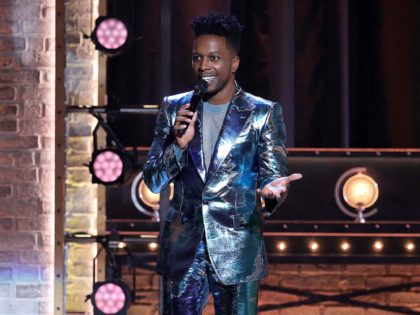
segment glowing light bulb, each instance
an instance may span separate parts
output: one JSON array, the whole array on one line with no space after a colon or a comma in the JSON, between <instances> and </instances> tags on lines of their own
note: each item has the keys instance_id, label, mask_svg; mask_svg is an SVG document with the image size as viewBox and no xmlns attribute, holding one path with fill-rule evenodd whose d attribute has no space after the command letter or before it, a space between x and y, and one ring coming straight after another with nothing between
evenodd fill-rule
<instances>
[{"instance_id":1,"label":"glowing light bulb","mask_svg":"<svg viewBox=\"0 0 420 315\"><path fill-rule=\"evenodd\" d=\"M416 247L414 243L411 241L407 241L404 245L404 247L407 252L411 252L415 251Z\"/></svg>"},{"instance_id":2,"label":"glowing light bulb","mask_svg":"<svg viewBox=\"0 0 420 315\"><path fill-rule=\"evenodd\" d=\"M340 244L340 248L342 252L346 252L350 251L351 247L351 244L349 242L345 241L344 241Z\"/></svg>"},{"instance_id":3,"label":"glowing light bulb","mask_svg":"<svg viewBox=\"0 0 420 315\"><path fill-rule=\"evenodd\" d=\"M367 208L373 205L377 201L379 193L378 184L372 179L374 178L361 173L359 173L347 179L343 187L343 195L344 199L351 207L356 208Z\"/></svg>"},{"instance_id":4,"label":"glowing light bulb","mask_svg":"<svg viewBox=\"0 0 420 315\"><path fill-rule=\"evenodd\" d=\"M158 247L158 243L154 242L150 242L149 244L148 242L148 247L150 251L156 251Z\"/></svg>"},{"instance_id":5,"label":"glowing light bulb","mask_svg":"<svg viewBox=\"0 0 420 315\"><path fill-rule=\"evenodd\" d=\"M320 250L319 249L320 247L318 242L316 241L310 241L308 246L310 251L312 252L316 252Z\"/></svg>"},{"instance_id":6,"label":"glowing light bulb","mask_svg":"<svg viewBox=\"0 0 420 315\"><path fill-rule=\"evenodd\" d=\"M279 241L276 246L279 251L282 252L286 251L287 247L287 243L284 241Z\"/></svg>"},{"instance_id":7,"label":"glowing light bulb","mask_svg":"<svg viewBox=\"0 0 420 315\"><path fill-rule=\"evenodd\" d=\"M373 250L376 252L380 252L384 249L384 245L382 241L377 240L377 242L376 240L373 244Z\"/></svg>"}]
</instances>

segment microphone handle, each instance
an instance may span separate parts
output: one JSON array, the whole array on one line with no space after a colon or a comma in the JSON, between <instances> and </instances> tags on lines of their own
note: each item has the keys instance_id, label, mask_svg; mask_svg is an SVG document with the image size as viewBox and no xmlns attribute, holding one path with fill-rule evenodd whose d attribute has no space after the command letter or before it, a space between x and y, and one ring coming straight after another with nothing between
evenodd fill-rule
<instances>
[{"instance_id":1,"label":"microphone handle","mask_svg":"<svg viewBox=\"0 0 420 315\"><path fill-rule=\"evenodd\" d=\"M196 83L195 85L193 94L190 100L190 105L188 109L190 111L194 113L195 113L196 110L200 102L207 90L208 84L205 80L201 79L199 79ZM182 137L189 125L187 122L183 124L186 126L183 130L178 130L177 135L178 137Z\"/></svg>"},{"instance_id":2,"label":"microphone handle","mask_svg":"<svg viewBox=\"0 0 420 315\"><path fill-rule=\"evenodd\" d=\"M200 101L201 101L203 94L198 91L194 91L194 92L191 98L190 103L190 108L189 106L188 110L194 112L194 114L196 110Z\"/></svg>"},{"instance_id":3,"label":"microphone handle","mask_svg":"<svg viewBox=\"0 0 420 315\"><path fill-rule=\"evenodd\" d=\"M196 110L204 94L197 90L195 90L190 100L190 105L188 109L190 111L195 113ZM189 125L189 123L188 122L184 122L183 125L187 126L183 129L177 131L177 135L178 137L182 137L185 133Z\"/></svg>"}]
</instances>

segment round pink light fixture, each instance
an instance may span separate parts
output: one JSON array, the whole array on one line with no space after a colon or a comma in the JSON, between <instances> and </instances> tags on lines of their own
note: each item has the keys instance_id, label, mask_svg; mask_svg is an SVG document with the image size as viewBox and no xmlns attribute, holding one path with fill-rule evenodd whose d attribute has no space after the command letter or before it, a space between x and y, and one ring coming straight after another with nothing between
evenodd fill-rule
<instances>
[{"instance_id":1,"label":"round pink light fixture","mask_svg":"<svg viewBox=\"0 0 420 315\"><path fill-rule=\"evenodd\" d=\"M94 297L96 306L99 310L105 314L114 314L120 311L125 305L126 297L121 287L113 283L106 283L98 288L96 292Z\"/></svg>"},{"instance_id":2,"label":"round pink light fixture","mask_svg":"<svg viewBox=\"0 0 420 315\"><path fill-rule=\"evenodd\" d=\"M127 45L129 41L129 31L126 24L123 21L113 17L108 17L102 16L98 17L95 23L95 27L91 35L91 38L95 45L96 49L108 54L113 55L121 53Z\"/></svg>"},{"instance_id":3,"label":"round pink light fixture","mask_svg":"<svg viewBox=\"0 0 420 315\"><path fill-rule=\"evenodd\" d=\"M123 173L124 169L123 159L121 153L113 149L105 149L103 150L95 151L92 156L92 160L90 165L90 169L92 174L92 182L96 183L107 184L112 184L121 181L123 177Z\"/></svg>"},{"instance_id":4,"label":"round pink light fixture","mask_svg":"<svg viewBox=\"0 0 420 315\"><path fill-rule=\"evenodd\" d=\"M109 18L102 21L98 26L96 33L97 38L99 43L107 49L117 49L124 45L127 40L128 34L127 28L123 22L114 18Z\"/></svg>"},{"instance_id":5,"label":"round pink light fixture","mask_svg":"<svg viewBox=\"0 0 420 315\"><path fill-rule=\"evenodd\" d=\"M98 282L94 283L93 287L93 291L90 296L92 304L94 308L94 314L107 315L127 315L127 310L133 301L133 293L125 283L119 280L109 280L104 282Z\"/></svg>"}]
</instances>

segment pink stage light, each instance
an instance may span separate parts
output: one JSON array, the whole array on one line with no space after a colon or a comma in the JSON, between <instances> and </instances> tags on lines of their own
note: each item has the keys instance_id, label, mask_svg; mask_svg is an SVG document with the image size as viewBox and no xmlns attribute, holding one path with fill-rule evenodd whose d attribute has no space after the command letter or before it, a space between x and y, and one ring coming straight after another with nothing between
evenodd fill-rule
<instances>
[{"instance_id":1,"label":"pink stage light","mask_svg":"<svg viewBox=\"0 0 420 315\"><path fill-rule=\"evenodd\" d=\"M106 149L96 152L94 152L91 164L92 165L91 170L93 177L93 182L105 184L110 184L115 182L122 178L123 174L124 167L122 158L117 152L113 150Z\"/></svg>"},{"instance_id":2,"label":"pink stage light","mask_svg":"<svg viewBox=\"0 0 420 315\"><path fill-rule=\"evenodd\" d=\"M96 290L94 294L94 301L96 308L100 311L105 314L115 314L122 310L126 304L126 296L123 290L119 285L112 283L105 283Z\"/></svg>"},{"instance_id":3,"label":"pink stage light","mask_svg":"<svg viewBox=\"0 0 420 315\"><path fill-rule=\"evenodd\" d=\"M124 23L118 19L112 18L108 18L99 23L96 32L97 40L104 48L112 50L117 49L121 47L126 43L128 36L128 31Z\"/></svg>"},{"instance_id":4,"label":"pink stage light","mask_svg":"<svg viewBox=\"0 0 420 315\"><path fill-rule=\"evenodd\" d=\"M96 19L95 23L95 27L92 32L90 37L94 44L96 49L105 53L112 56L117 55L123 52L130 43L131 41L130 31L129 30L126 23L119 19L113 17L101 16Z\"/></svg>"}]
</instances>

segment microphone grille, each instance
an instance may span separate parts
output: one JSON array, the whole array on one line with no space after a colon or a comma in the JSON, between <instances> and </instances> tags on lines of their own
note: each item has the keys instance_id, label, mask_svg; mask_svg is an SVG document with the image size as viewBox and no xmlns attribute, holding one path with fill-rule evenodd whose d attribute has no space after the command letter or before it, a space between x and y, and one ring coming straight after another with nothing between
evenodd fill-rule
<instances>
[{"instance_id":1,"label":"microphone grille","mask_svg":"<svg viewBox=\"0 0 420 315\"><path fill-rule=\"evenodd\" d=\"M199 79L196 83L194 89L196 91L200 93L201 94L206 92L208 85L208 84L205 80L201 79Z\"/></svg>"}]
</instances>

